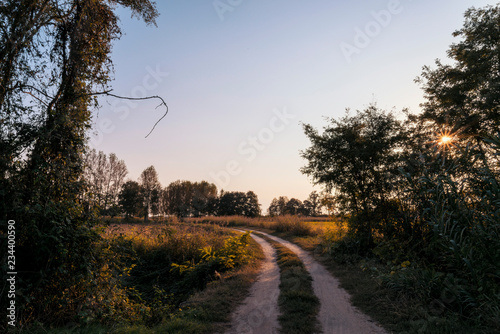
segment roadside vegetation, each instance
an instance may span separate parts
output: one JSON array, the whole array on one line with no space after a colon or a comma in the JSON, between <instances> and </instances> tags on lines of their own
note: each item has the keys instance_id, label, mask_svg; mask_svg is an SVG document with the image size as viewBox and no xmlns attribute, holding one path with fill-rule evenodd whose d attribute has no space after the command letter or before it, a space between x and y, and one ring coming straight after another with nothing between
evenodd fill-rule
<instances>
[{"instance_id":1,"label":"roadside vegetation","mask_svg":"<svg viewBox=\"0 0 500 334\"><path fill-rule=\"evenodd\" d=\"M250 218L241 216L224 216L220 217L214 216L209 216L197 218L187 218L183 220L192 223L196 223L215 224L228 227L232 227L243 226L260 228L268 231L289 232L294 235L311 236L322 234L331 224L331 217L309 217L301 216L285 215L283 216Z\"/></svg>"},{"instance_id":2,"label":"roadside vegetation","mask_svg":"<svg viewBox=\"0 0 500 334\"><path fill-rule=\"evenodd\" d=\"M306 217L282 217L280 220L283 225L291 225L287 228L282 226L279 231L273 228L277 226L276 221L269 220L266 224L266 218L248 219L244 217L215 217L204 220L204 223L220 224L234 226L245 226L256 231L260 230L271 233L292 242L311 252L317 260L325 266L341 282L341 286L350 293L352 303L379 323L388 330L397 333L498 333L497 317L487 316L485 305L477 305L474 311L476 316L465 316L458 311L447 307L445 303L455 302L451 289L462 288L449 284L441 291L437 286L440 276L426 276L425 270L408 260L398 262L389 257L382 257L376 248L370 251L361 252L349 231L348 222L331 216L329 221L315 222ZM302 227L296 235L293 228L298 222L310 231L304 235ZM394 285L403 279L407 282L405 288ZM431 289L436 289L435 295L430 294Z\"/></svg>"},{"instance_id":3,"label":"roadside vegetation","mask_svg":"<svg viewBox=\"0 0 500 334\"><path fill-rule=\"evenodd\" d=\"M347 234L341 239L325 237L321 248L339 263L357 263L366 271L371 272L396 300L406 300L410 312L400 311L399 317L407 321L408 326L393 326L400 331L418 331L426 333L482 333L496 332L500 325L500 99L498 67L500 8L497 4L480 9L472 8L466 12L464 26L453 34L461 39L449 47L449 65L436 60L435 69L425 66L418 80L427 98L421 114L387 112L372 104L364 110L346 114L342 119L329 119L322 132L306 124L304 130L312 145L301 153L306 162L302 172L333 193L336 212L347 220Z\"/></svg>"},{"instance_id":4,"label":"roadside vegetation","mask_svg":"<svg viewBox=\"0 0 500 334\"><path fill-rule=\"evenodd\" d=\"M127 223L110 225L102 228L102 243L94 245L100 249L100 270L92 284L96 285L95 294L78 305L82 311L77 314L72 325L61 323L52 328L40 325L32 327L28 332L35 333L78 333L82 332L123 333L154 333L158 332L179 333L209 333L224 329L234 308L244 299L251 285L258 274L259 263L263 256L260 248L247 233L242 235L214 225L189 225L175 222L159 224Z\"/></svg>"}]
</instances>

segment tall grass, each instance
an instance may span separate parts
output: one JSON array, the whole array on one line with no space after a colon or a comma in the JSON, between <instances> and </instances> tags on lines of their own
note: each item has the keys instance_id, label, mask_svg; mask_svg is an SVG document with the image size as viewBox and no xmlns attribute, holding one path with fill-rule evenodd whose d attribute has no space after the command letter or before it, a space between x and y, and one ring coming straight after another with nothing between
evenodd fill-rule
<instances>
[{"instance_id":1,"label":"tall grass","mask_svg":"<svg viewBox=\"0 0 500 334\"><path fill-rule=\"evenodd\" d=\"M68 329L59 332L84 332L88 329L94 329L98 332L152 332L166 328L173 329L179 322L188 327L172 332L183 333L190 327L206 330L212 326L210 319L206 319L203 324L198 324L189 307L181 309L181 304L194 294L203 291L209 282L222 279L233 271L237 271L254 259L259 252L258 246L250 245L251 239L248 234L241 235L217 225L175 223L126 224L118 219L119 223L101 227L100 231L102 238L94 246L98 255L94 260L96 271L92 273L93 280L68 289L68 295L77 293L85 295L85 291L70 291L73 289L92 288L93 294L88 296L78 307L78 315ZM221 321L221 317L227 316L237 300L233 300L224 310L217 313L217 321ZM258 275L256 271L249 276L245 273L239 275L244 279L235 280L236 284L244 282L248 287L253 276ZM34 326L26 332L31 333L47 332L47 328ZM204 304L216 299L216 294L212 294ZM199 307L196 312L206 312ZM245 297L238 294L236 299Z\"/></svg>"},{"instance_id":2,"label":"tall grass","mask_svg":"<svg viewBox=\"0 0 500 334\"><path fill-rule=\"evenodd\" d=\"M241 216L227 216L217 217L211 216L199 218L189 218L185 219L186 222L197 223L202 223L213 224L230 227L244 226L247 227L254 227L263 229L276 231L282 233L286 233L297 236L316 236L323 233L327 229L332 227L335 225L332 221L332 217L307 217L288 215L283 216L250 218Z\"/></svg>"},{"instance_id":3,"label":"tall grass","mask_svg":"<svg viewBox=\"0 0 500 334\"><path fill-rule=\"evenodd\" d=\"M130 246L129 250L133 252L138 256L145 259L150 257L154 257L168 263L175 262L182 262L190 260L197 262L201 259L201 254L200 249L207 246L211 246L216 249L223 246L225 238L228 238L228 232L216 225L203 225L197 226L181 225L177 224L173 225L164 225L152 224L148 225L136 224L128 224L126 225L110 225L105 232L105 237L115 243Z\"/></svg>"}]
</instances>

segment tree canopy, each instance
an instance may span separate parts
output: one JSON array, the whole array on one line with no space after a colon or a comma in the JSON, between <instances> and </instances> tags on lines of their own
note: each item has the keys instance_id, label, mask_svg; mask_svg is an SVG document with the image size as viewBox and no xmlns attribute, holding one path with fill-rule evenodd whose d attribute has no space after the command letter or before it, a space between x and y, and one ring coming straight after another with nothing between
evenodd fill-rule
<instances>
[{"instance_id":1,"label":"tree canopy","mask_svg":"<svg viewBox=\"0 0 500 334\"><path fill-rule=\"evenodd\" d=\"M460 41L451 45L447 53L452 64L443 64L440 60L436 60L436 69L425 65L421 77L416 80L422 84L425 95L426 101L423 105L424 111L423 118L434 122L439 125L447 125L451 130L467 136L484 136L495 134L500 128L500 9L498 5L478 9L472 8L466 11L464 26L452 34L456 37L462 37Z\"/></svg>"},{"instance_id":2,"label":"tree canopy","mask_svg":"<svg viewBox=\"0 0 500 334\"><path fill-rule=\"evenodd\" d=\"M323 133L320 133L310 125L305 124L303 129L311 142L311 146L302 152L302 157L307 160L307 165L300 170L305 174L311 176L314 183L324 185L328 191L334 190L337 195L338 202L344 211L350 213L355 213L372 209L378 202L385 201L391 190L398 164L398 154L397 150L401 145L400 123L391 113L387 113L372 105L362 111L357 111L356 115L352 116L348 113L341 120L329 119L329 125L325 127Z\"/></svg>"},{"instance_id":3,"label":"tree canopy","mask_svg":"<svg viewBox=\"0 0 500 334\"><path fill-rule=\"evenodd\" d=\"M24 272L22 282L18 288L19 324L32 321L71 322L87 299L86 291L92 295L91 281L97 276L93 244L99 236L92 228L95 218L93 209L84 206L82 199L87 190L83 177L87 131L91 128L92 111L97 105L96 96L109 91L112 69L110 54L113 41L119 39L120 33L116 11L117 6L125 7L149 24L154 24L158 14L153 2L146 0L79 0L59 1L37 0L5 0L0 5L0 158L0 220L14 219L21 228L17 236L18 272Z\"/></svg>"},{"instance_id":4,"label":"tree canopy","mask_svg":"<svg viewBox=\"0 0 500 334\"><path fill-rule=\"evenodd\" d=\"M304 125L304 130L311 143L310 147L301 153L306 162L301 171L333 195L327 199L329 209L334 206L342 212L348 227L347 235L329 245L334 257L345 255L348 260L353 256L372 257L388 264L401 263L402 271L394 268L389 276L379 275L391 286L398 290L414 289L416 283L422 291L423 301L439 300L443 307L454 312L454 319L474 319L474 329L487 318L492 327L498 328L500 259L500 96L500 5L480 9L472 8L466 12L464 26L453 34L461 40L449 47L448 54L451 64L436 61L436 68L424 67L422 77L418 79L422 84L426 100L419 115L404 114L406 119L400 120L372 105L354 115L349 114L338 120L330 119L321 133L310 125ZM446 301L438 294L447 289L454 297ZM412 269L405 271L410 262Z\"/></svg>"},{"instance_id":5,"label":"tree canopy","mask_svg":"<svg viewBox=\"0 0 500 334\"><path fill-rule=\"evenodd\" d=\"M301 200L294 198L289 199L285 196L281 196L277 198L273 198L268 209L269 216L292 215L317 216L321 214L321 209L323 206L321 203L320 195L315 191L310 193L307 199L302 202Z\"/></svg>"}]
</instances>

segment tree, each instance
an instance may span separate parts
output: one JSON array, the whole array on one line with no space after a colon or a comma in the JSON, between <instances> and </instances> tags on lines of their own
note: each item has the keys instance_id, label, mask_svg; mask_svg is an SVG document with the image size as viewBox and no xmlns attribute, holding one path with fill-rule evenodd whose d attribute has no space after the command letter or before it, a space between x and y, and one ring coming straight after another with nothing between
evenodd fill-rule
<instances>
[{"instance_id":1,"label":"tree","mask_svg":"<svg viewBox=\"0 0 500 334\"><path fill-rule=\"evenodd\" d=\"M392 114L383 112L372 105L363 111L358 111L355 116L346 115L341 120L330 119L330 123L321 134L310 125L304 125L304 130L311 143L311 147L302 152L302 157L307 160L307 165L300 170L304 173L312 177L315 184L321 184L329 191L334 191L336 202L344 213L348 213L358 217L360 221L352 226L352 231L363 235L367 242L371 243L373 233L372 228L371 215L378 206L382 207L390 198L393 186L398 176L399 159L398 150L402 144L402 136L399 130L401 125Z\"/></svg>"},{"instance_id":2,"label":"tree","mask_svg":"<svg viewBox=\"0 0 500 334\"><path fill-rule=\"evenodd\" d=\"M221 191L218 207L217 215L221 216L240 215L250 217L255 217L260 215L260 205L258 201L257 195L251 191L246 193L242 192L227 192Z\"/></svg>"},{"instance_id":3,"label":"tree","mask_svg":"<svg viewBox=\"0 0 500 334\"><path fill-rule=\"evenodd\" d=\"M278 198L273 198L273 199L268 209L268 212L270 216L275 216L284 215L285 213L285 207L289 200L286 196L281 196Z\"/></svg>"},{"instance_id":4,"label":"tree","mask_svg":"<svg viewBox=\"0 0 500 334\"><path fill-rule=\"evenodd\" d=\"M144 221L147 222L149 217L149 214L153 213L153 208L158 205L159 199L159 190L162 188L158 180L158 175L154 167L155 166L150 166L141 173L140 180L141 191L143 199L144 209L145 207L144 216ZM158 214L159 210L155 209Z\"/></svg>"},{"instance_id":5,"label":"tree","mask_svg":"<svg viewBox=\"0 0 500 334\"><path fill-rule=\"evenodd\" d=\"M320 198L320 195L316 192L318 191L314 191L309 194L308 199L304 200L303 205L303 214L309 216L316 216L320 215L320 211L322 206Z\"/></svg>"},{"instance_id":6,"label":"tree","mask_svg":"<svg viewBox=\"0 0 500 334\"><path fill-rule=\"evenodd\" d=\"M104 201L105 194L104 193L104 186L105 182L104 177L106 173L107 166L107 157L103 151L98 152L94 149L89 151L85 154L84 161L85 166L83 178L87 185L87 190L85 194L85 199L90 206L100 208Z\"/></svg>"},{"instance_id":7,"label":"tree","mask_svg":"<svg viewBox=\"0 0 500 334\"><path fill-rule=\"evenodd\" d=\"M331 193L327 192L323 192L320 198L320 202L321 206L325 208L327 210L327 214L330 215L334 215L335 213L335 198Z\"/></svg>"},{"instance_id":8,"label":"tree","mask_svg":"<svg viewBox=\"0 0 500 334\"><path fill-rule=\"evenodd\" d=\"M105 191L106 196L104 206L105 210L107 210L111 207L117 204L119 192L123 184L128 171L124 161L117 158L116 154L110 152L108 161L109 165L108 171L106 176Z\"/></svg>"},{"instance_id":9,"label":"tree","mask_svg":"<svg viewBox=\"0 0 500 334\"><path fill-rule=\"evenodd\" d=\"M268 208L268 212L269 216L273 216L271 217L277 216L279 215L278 202L277 198L273 198L273 199L270 204Z\"/></svg>"},{"instance_id":10,"label":"tree","mask_svg":"<svg viewBox=\"0 0 500 334\"><path fill-rule=\"evenodd\" d=\"M118 201L120 206L125 213L127 218L136 215L142 211L142 207L143 199L141 193L141 187L138 182L134 181L128 181L123 184L120 192Z\"/></svg>"},{"instance_id":11,"label":"tree","mask_svg":"<svg viewBox=\"0 0 500 334\"><path fill-rule=\"evenodd\" d=\"M102 214L106 214L118 204L118 195L124 182L125 177L128 173L127 168L124 161L118 159L115 153L109 154L109 158L101 151L98 152L94 149L87 152L85 156L85 168L84 177L85 181L88 185L88 190L85 197L88 202L97 206Z\"/></svg>"},{"instance_id":12,"label":"tree","mask_svg":"<svg viewBox=\"0 0 500 334\"><path fill-rule=\"evenodd\" d=\"M171 183L166 188L164 192L163 199L165 207L165 213L175 215L178 217L185 217L190 216L191 212L192 190L191 192L192 184L190 181L184 181L178 180Z\"/></svg>"},{"instance_id":13,"label":"tree","mask_svg":"<svg viewBox=\"0 0 500 334\"><path fill-rule=\"evenodd\" d=\"M193 216L197 217L204 216L208 214L214 210L213 205L214 201L217 197L217 188L215 184L204 181L199 182L195 182L192 186L192 192L191 199L192 197L191 206L191 212Z\"/></svg>"},{"instance_id":14,"label":"tree","mask_svg":"<svg viewBox=\"0 0 500 334\"><path fill-rule=\"evenodd\" d=\"M49 314L52 322L73 320L88 297L83 291L91 291L83 285L92 273L93 245L98 236L92 229L95 219L93 213L82 205L81 197L85 191L85 185L82 181L87 130L91 127L91 109L97 105L95 95L107 91L112 65L110 57L112 42L121 36L115 11L117 5L130 8L133 14L140 16L148 23L153 23L158 14L153 4L147 0L126 1L122 0L72 0L68 1L6 0L0 6L0 114L0 181L2 210L1 221L15 217L18 224L23 227L16 236L19 271L24 273L22 284L17 290L20 306L18 324L35 320L43 314ZM69 299L73 300L71 304L63 303Z\"/></svg>"},{"instance_id":15,"label":"tree","mask_svg":"<svg viewBox=\"0 0 500 334\"><path fill-rule=\"evenodd\" d=\"M296 215L302 212L303 207L303 203L299 200L295 198L291 198L286 204L283 211L283 214Z\"/></svg>"},{"instance_id":16,"label":"tree","mask_svg":"<svg viewBox=\"0 0 500 334\"><path fill-rule=\"evenodd\" d=\"M474 137L480 151L486 154L488 145L481 138L495 135L500 127L500 71L499 67L500 49L500 4L480 9L472 8L465 13L465 22L463 28L454 32L454 37L462 37L462 41L451 45L448 51L448 57L455 62L449 65L437 60L435 69L425 66L421 77L416 80L422 84L427 101L422 105L424 112L422 116L423 120L430 120L453 136L455 140L462 138Z\"/></svg>"},{"instance_id":17,"label":"tree","mask_svg":"<svg viewBox=\"0 0 500 334\"><path fill-rule=\"evenodd\" d=\"M159 186L154 188L151 194L151 205L150 209L153 216L156 216L163 212L162 202L161 199L161 195L162 191L161 186Z\"/></svg>"},{"instance_id":18,"label":"tree","mask_svg":"<svg viewBox=\"0 0 500 334\"><path fill-rule=\"evenodd\" d=\"M319 210L322 205L321 205L319 196L315 190L309 195L308 199L303 202L295 198L289 199L285 196L281 196L278 198L273 198L273 199L268 209L269 216L277 216L289 214L290 215L294 215L315 216L319 214Z\"/></svg>"},{"instance_id":19,"label":"tree","mask_svg":"<svg viewBox=\"0 0 500 334\"><path fill-rule=\"evenodd\" d=\"M246 202L244 211L243 215L249 217L257 217L261 215L261 210L257 195L252 191L248 191L246 194Z\"/></svg>"},{"instance_id":20,"label":"tree","mask_svg":"<svg viewBox=\"0 0 500 334\"><path fill-rule=\"evenodd\" d=\"M163 199L165 206L166 214L173 214L179 217L195 216L196 217L204 216L210 214L214 214L216 209L217 195L217 188L215 184L204 181L198 182L182 181L178 180L178 181L173 182L165 189Z\"/></svg>"}]
</instances>

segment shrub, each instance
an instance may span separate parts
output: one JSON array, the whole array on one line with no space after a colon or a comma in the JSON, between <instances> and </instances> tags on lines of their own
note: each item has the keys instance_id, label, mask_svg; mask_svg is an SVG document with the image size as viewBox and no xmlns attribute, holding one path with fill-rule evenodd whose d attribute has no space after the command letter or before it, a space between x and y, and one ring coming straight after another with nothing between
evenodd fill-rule
<instances>
[{"instance_id":1,"label":"shrub","mask_svg":"<svg viewBox=\"0 0 500 334\"><path fill-rule=\"evenodd\" d=\"M218 272L222 273L228 270L247 263L250 258L248 246L249 246L250 231L240 236L231 237L224 240L224 245L218 249L210 245L199 249L199 256L201 259L196 263L193 261L186 261L182 264L172 263L170 271L183 279L178 285L184 288L187 286L199 289L203 289L208 282L216 278Z\"/></svg>"}]
</instances>

